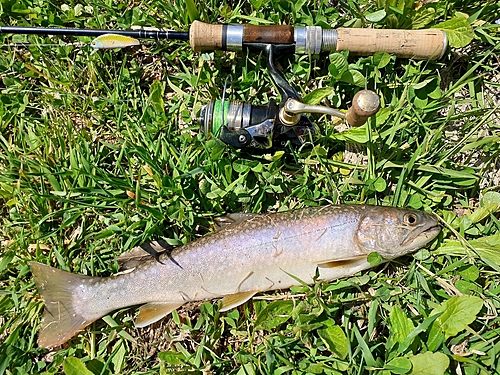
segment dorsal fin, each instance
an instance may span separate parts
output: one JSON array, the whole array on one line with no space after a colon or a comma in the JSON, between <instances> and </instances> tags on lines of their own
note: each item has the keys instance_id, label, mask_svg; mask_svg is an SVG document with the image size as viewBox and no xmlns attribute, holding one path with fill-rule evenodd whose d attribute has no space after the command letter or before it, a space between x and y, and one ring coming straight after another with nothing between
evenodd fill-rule
<instances>
[{"instance_id":1,"label":"dorsal fin","mask_svg":"<svg viewBox=\"0 0 500 375\"><path fill-rule=\"evenodd\" d=\"M226 215L215 218L214 220L216 227L215 226L216 231L218 231L231 225L237 224L252 218L260 216L261 215L249 213L231 213Z\"/></svg>"},{"instance_id":2,"label":"dorsal fin","mask_svg":"<svg viewBox=\"0 0 500 375\"><path fill-rule=\"evenodd\" d=\"M166 251L169 251L173 249L173 246L169 245L166 241L161 239L159 240L145 243L119 255L116 259L118 263L120 271L125 271L133 268L137 266L143 262L148 260L155 259L159 260L159 256Z\"/></svg>"}]
</instances>

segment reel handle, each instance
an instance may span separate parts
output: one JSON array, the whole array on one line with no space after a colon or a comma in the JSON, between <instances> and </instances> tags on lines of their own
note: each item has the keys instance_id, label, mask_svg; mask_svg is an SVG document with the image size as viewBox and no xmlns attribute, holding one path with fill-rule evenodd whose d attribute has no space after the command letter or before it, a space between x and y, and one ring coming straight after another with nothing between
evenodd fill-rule
<instances>
[{"instance_id":1,"label":"reel handle","mask_svg":"<svg viewBox=\"0 0 500 375\"><path fill-rule=\"evenodd\" d=\"M279 113L279 120L286 126L292 126L298 123L301 114L308 113L315 113L332 115L346 120L349 125L355 127L363 125L369 118L377 113L380 107L380 98L376 93L370 90L361 90L354 96L352 105L346 113L324 106L305 104L298 100L292 98L287 100Z\"/></svg>"}]
</instances>

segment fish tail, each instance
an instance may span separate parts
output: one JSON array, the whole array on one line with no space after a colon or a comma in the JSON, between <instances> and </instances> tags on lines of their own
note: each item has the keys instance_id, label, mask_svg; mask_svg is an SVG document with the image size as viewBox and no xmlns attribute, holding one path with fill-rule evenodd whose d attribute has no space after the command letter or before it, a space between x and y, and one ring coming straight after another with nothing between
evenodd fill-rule
<instances>
[{"instance_id":1,"label":"fish tail","mask_svg":"<svg viewBox=\"0 0 500 375\"><path fill-rule=\"evenodd\" d=\"M98 319L103 315L90 317L78 310L74 294L76 289L83 285L90 285L89 281L95 278L89 276L73 274L69 272L64 271L36 262L30 262L29 266L34 277L36 286L45 304L45 309L41 325L42 325L38 339L38 344L42 347L51 348L62 344L94 321Z\"/></svg>"}]
</instances>

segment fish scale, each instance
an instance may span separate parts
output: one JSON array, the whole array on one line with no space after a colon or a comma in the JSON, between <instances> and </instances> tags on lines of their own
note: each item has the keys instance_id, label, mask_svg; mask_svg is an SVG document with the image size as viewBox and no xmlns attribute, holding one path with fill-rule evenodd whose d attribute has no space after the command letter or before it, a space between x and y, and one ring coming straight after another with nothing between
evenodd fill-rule
<instances>
[{"instance_id":1,"label":"fish scale","mask_svg":"<svg viewBox=\"0 0 500 375\"><path fill-rule=\"evenodd\" d=\"M261 215L245 215L231 218L234 222L225 226L220 230L181 247L162 253L157 261L153 259L142 262L132 270L105 278L77 275L34 262L30 263L37 287L45 303L45 312L38 341L41 346L52 347L63 343L92 322L117 309L135 305L141 305L135 326L143 327L160 319L186 302L222 297L221 312L244 303L258 292L287 288L302 283L313 284L317 278L327 281L354 274L371 266L366 257L375 251L388 260L411 252L430 242L440 231L434 216L420 211L363 205L333 205Z\"/></svg>"}]
</instances>

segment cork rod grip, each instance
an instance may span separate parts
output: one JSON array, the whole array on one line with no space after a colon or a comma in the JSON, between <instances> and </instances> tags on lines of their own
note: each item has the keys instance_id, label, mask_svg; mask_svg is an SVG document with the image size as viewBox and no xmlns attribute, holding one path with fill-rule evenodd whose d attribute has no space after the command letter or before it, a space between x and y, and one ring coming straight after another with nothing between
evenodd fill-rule
<instances>
[{"instance_id":1,"label":"cork rod grip","mask_svg":"<svg viewBox=\"0 0 500 375\"><path fill-rule=\"evenodd\" d=\"M338 37L336 51L348 50L354 55L370 55L380 51L390 53L402 58L411 58L425 60L429 59L434 60L441 58L445 52L447 47L446 32L436 29L408 30L384 29L337 28Z\"/></svg>"},{"instance_id":2,"label":"cork rod grip","mask_svg":"<svg viewBox=\"0 0 500 375\"><path fill-rule=\"evenodd\" d=\"M189 32L189 38L190 44L194 51L197 52L219 50L223 47L223 24L210 24L198 21L194 21L191 26Z\"/></svg>"}]
</instances>

